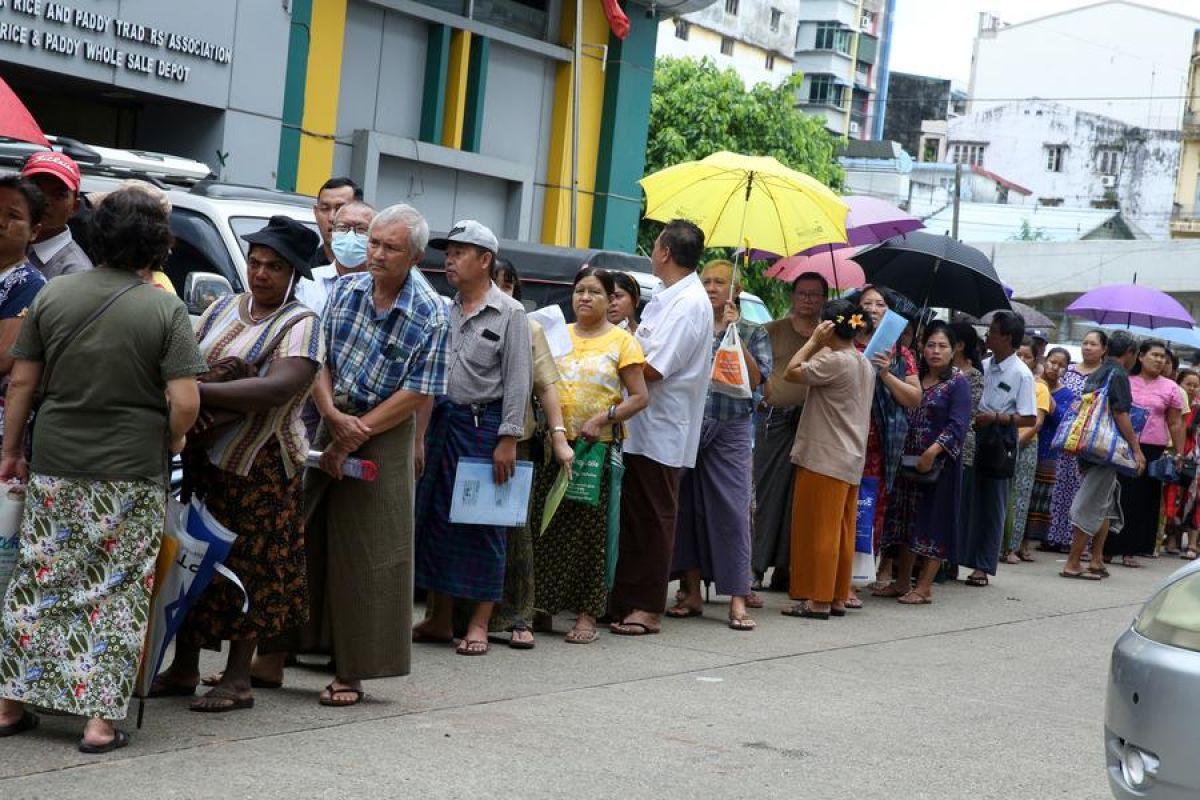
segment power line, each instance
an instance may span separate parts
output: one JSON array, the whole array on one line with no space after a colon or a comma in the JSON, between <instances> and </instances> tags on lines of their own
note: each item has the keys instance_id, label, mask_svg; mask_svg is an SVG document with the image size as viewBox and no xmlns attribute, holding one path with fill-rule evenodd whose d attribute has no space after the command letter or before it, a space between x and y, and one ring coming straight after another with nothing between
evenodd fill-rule
<instances>
[{"instance_id":1,"label":"power line","mask_svg":"<svg viewBox=\"0 0 1200 800\"><path fill-rule=\"evenodd\" d=\"M1147 101L1200 99L1200 95L1182 94L1184 95L1141 95L1119 96L1055 97L986 97L976 98L970 97L964 98L962 102L968 103L977 102L1016 102L1020 103L1051 102L1113 101ZM930 102L929 98L913 97L901 97L895 98L889 94L887 100L888 105L894 102L907 103L923 103ZM941 105L940 98L933 103Z\"/></svg>"}]
</instances>

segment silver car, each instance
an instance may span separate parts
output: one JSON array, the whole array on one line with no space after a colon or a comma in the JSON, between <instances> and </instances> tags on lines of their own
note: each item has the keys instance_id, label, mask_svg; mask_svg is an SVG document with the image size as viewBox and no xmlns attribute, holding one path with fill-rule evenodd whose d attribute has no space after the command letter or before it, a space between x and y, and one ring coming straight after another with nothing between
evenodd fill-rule
<instances>
[{"instance_id":1,"label":"silver car","mask_svg":"<svg viewBox=\"0 0 1200 800\"><path fill-rule=\"evenodd\" d=\"M1142 608L1131 627L1120 638L1113 648L1106 699L1105 740L1107 773L1112 794L1120 799L1149 798L1164 800L1200 798L1200 762L1195 753L1197 722L1200 718L1200 560L1181 568L1160 584Z\"/></svg>"}]
</instances>

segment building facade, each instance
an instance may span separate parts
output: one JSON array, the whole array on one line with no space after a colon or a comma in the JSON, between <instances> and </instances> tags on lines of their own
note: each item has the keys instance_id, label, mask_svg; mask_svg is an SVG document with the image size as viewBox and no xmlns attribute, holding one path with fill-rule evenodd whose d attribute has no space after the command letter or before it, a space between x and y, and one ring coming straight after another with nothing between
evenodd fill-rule
<instances>
[{"instance_id":1,"label":"building facade","mask_svg":"<svg viewBox=\"0 0 1200 800\"><path fill-rule=\"evenodd\" d=\"M1178 129L1187 82L1194 30L1200 26L1200 18L1190 17L1123 0L1110 0L1009 26L993 15L981 14L972 63L969 112L982 111L1015 99L1036 98L1061 101L1081 110L1110 117L1136 127L1152 129Z\"/></svg>"},{"instance_id":2,"label":"building facade","mask_svg":"<svg viewBox=\"0 0 1200 800\"><path fill-rule=\"evenodd\" d=\"M1190 63L1187 96L1182 125L1182 149L1176 187L1173 211L1170 227L1172 238L1200 238L1200 30L1194 33L1192 58Z\"/></svg>"},{"instance_id":3,"label":"building facade","mask_svg":"<svg viewBox=\"0 0 1200 800\"><path fill-rule=\"evenodd\" d=\"M224 0L215 4L174 0L26 0L0 3L0 56L6 78L46 130L99 144L170 152L204 161L225 180L313 193L330 175L348 174L360 181L375 204L410 202L426 214L433 228L445 230L459 217L476 217L507 238L628 250L635 246L651 84L658 22L648 4L627 6L630 29L624 41L613 35L601 1L586 0L576 20L576 3L562 0L424 0ZM573 134L575 25L580 27L578 134ZM697 9L709 0L690 0Z\"/></svg>"},{"instance_id":4,"label":"building facade","mask_svg":"<svg viewBox=\"0 0 1200 800\"><path fill-rule=\"evenodd\" d=\"M661 21L658 28L657 54L661 56L701 58L709 58L722 68L734 68L748 88L760 83L777 86L793 74L793 48L801 0L718 0L702 10Z\"/></svg>"},{"instance_id":5,"label":"building facade","mask_svg":"<svg viewBox=\"0 0 1200 800\"><path fill-rule=\"evenodd\" d=\"M883 114L887 86L890 20L888 16L895 0L801 0L800 17L796 32L794 66L804 77L797 96L797 107L808 113L820 116L829 130L837 135L862 140L882 138Z\"/></svg>"},{"instance_id":6,"label":"building facade","mask_svg":"<svg viewBox=\"0 0 1200 800\"><path fill-rule=\"evenodd\" d=\"M1138 237L1167 238L1177 175L1180 163L1181 135L1178 130L1155 130L1131 126L1120 121L1048 101L1010 102L948 121L948 162L983 167L1031 190L1036 204L1071 207L1117 208Z\"/></svg>"}]
</instances>

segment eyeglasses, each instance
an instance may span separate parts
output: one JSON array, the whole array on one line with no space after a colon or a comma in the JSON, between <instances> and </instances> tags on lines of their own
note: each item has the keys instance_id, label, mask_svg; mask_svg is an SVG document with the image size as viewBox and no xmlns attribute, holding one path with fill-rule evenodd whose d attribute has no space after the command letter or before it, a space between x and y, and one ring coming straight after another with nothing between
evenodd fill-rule
<instances>
[{"instance_id":1,"label":"eyeglasses","mask_svg":"<svg viewBox=\"0 0 1200 800\"><path fill-rule=\"evenodd\" d=\"M368 235L369 224L355 225L348 225L340 222L332 227L333 232L340 233L344 233L353 232L362 235Z\"/></svg>"}]
</instances>

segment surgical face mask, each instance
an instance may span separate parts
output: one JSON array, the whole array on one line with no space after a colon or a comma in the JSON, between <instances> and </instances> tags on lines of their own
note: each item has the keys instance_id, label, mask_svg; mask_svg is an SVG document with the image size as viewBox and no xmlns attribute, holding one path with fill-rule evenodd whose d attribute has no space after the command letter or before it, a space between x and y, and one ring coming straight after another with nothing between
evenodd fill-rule
<instances>
[{"instance_id":1,"label":"surgical face mask","mask_svg":"<svg viewBox=\"0 0 1200 800\"><path fill-rule=\"evenodd\" d=\"M331 242L331 248L338 263L349 268L357 268L363 265L367 258L367 245L368 239L367 235L351 231L345 232L334 232Z\"/></svg>"}]
</instances>

